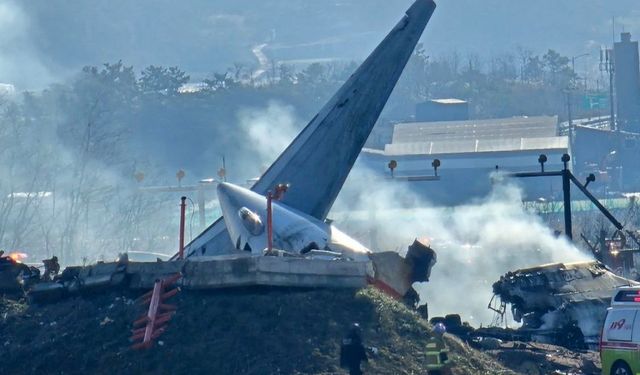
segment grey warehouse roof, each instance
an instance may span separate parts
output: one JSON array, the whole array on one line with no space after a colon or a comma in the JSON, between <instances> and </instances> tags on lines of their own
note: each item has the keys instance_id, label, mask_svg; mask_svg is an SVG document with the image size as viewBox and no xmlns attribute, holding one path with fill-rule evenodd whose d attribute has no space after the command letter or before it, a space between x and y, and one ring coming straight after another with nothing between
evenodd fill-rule
<instances>
[{"instance_id":1,"label":"grey warehouse roof","mask_svg":"<svg viewBox=\"0 0 640 375\"><path fill-rule=\"evenodd\" d=\"M557 133L557 127L558 121L557 116L537 116L533 117L519 117L496 119L456 121L401 123L394 126L392 145L404 143L427 142L458 141L469 140L475 145L476 140L494 140L498 142L505 139L540 138L555 137Z\"/></svg>"},{"instance_id":2,"label":"grey warehouse roof","mask_svg":"<svg viewBox=\"0 0 640 375\"><path fill-rule=\"evenodd\" d=\"M567 136L554 136L550 137L520 138L475 139L428 142L410 142L389 144L385 145L384 155L427 155L446 154L469 153L492 152L526 151L539 150L567 150L569 146L569 141Z\"/></svg>"}]
</instances>

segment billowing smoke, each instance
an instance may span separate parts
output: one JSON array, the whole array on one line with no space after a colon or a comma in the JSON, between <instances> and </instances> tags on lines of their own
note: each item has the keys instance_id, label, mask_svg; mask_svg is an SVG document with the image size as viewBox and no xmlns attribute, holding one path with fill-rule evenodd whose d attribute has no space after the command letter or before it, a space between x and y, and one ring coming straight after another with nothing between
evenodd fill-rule
<instances>
[{"instance_id":1,"label":"billowing smoke","mask_svg":"<svg viewBox=\"0 0 640 375\"><path fill-rule=\"evenodd\" d=\"M492 284L508 271L548 263L588 260L589 256L567 242L563 236L558 236L535 215L523 210L521 190L513 185L496 185L489 195L471 204L449 208L438 207L414 192L408 182L386 181L383 176L357 164L352 171L330 215L337 226L375 251L394 250L403 253L414 238L429 238L439 259L433 270L430 282L416 285L422 300L428 303L431 316L458 313L475 325L492 323L493 314L487 307L492 295ZM253 159L246 162L267 166L283 151L297 133L299 124L291 107L272 102L267 107L245 109L239 112L240 127L251 142Z\"/></svg>"},{"instance_id":2,"label":"billowing smoke","mask_svg":"<svg viewBox=\"0 0 640 375\"><path fill-rule=\"evenodd\" d=\"M241 130L247 135L242 138L248 139L251 147L249 151L251 155L246 155L244 164L248 166L253 165L253 168L260 166L260 173L264 172L266 169L291 142L295 136L299 131L298 127L299 123L294 113L293 107L284 105L273 101L266 107L252 108L246 108L238 112L238 118Z\"/></svg>"},{"instance_id":3,"label":"billowing smoke","mask_svg":"<svg viewBox=\"0 0 640 375\"><path fill-rule=\"evenodd\" d=\"M82 92L66 111L60 109L58 97L47 93L25 95L23 100L0 102L0 174L0 249L28 253L28 262L38 263L41 259L55 255L66 265L115 259L118 253L136 251L172 254L177 251L179 200L181 195L188 195L187 241L199 233L197 209L197 193L176 188L176 180L164 178L166 167L154 164L145 157L126 148L122 140L128 137L127 129L118 120L122 106L114 106L118 111L112 109L102 101L94 101L105 108L99 112L85 113L82 100L95 91ZM295 117L292 108L273 102L264 107L250 108L239 111L230 144L243 145L229 151L232 159L241 160L243 174L254 178L277 157L297 133ZM33 111L31 102L40 105L45 116L32 118L21 114ZM206 212L210 223L214 218L210 217L216 210L216 202L208 202ZM193 179L181 182L184 188L194 187ZM90 79L80 75L75 82L80 83ZM243 184L244 180L234 179L235 183ZM210 193L205 199L216 199Z\"/></svg>"},{"instance_id":4,"label":"billowing smoke","mask_svg":"<svg viewBox=\"0 0 640 375\"><path fill-rule=\"evenodd\" d=\"M508 271L554 262L570 262L590 259L587 255L567 242L563 236L557 236L536 216L523 210L521 192L517 187L510 185L496 185L490 195L471 204L456 207L438 208L412 191L407 182L395 181L384 181L383 177L362 167L353 170L342 194L332 213L337 225L376 251L387 250L406 251L407 246L416 238L429 238L438 258L429 282L416 285L422 300L428 302L430 317L459 312L464 319L475 325L492 323L493 313L486 308L492 296L492 284Z\"/></svg>"},{"instance_id":5,"label":"billowing smoke","mask_svg":"<svg viewBox=\"0 0 640 375\"><path fill-rule=\"evenodd\" d=\"M118 253L135 250L152 251L171 254L177 250L177 225L172 227L172 219L177 217L178 192L141 191L142 184L156 184L152 166L141 164L137 165L130 154L122 150L122 139L126 137L127 130L112 119L115 112L102 101L89 99L92 91L78 89L77 93L67 88L59 87L55 90L35 94L25 93L20 99L0 101L0 210L0 249L28 253L27 262L37 263L46 257L57 256L64 265L115 259ZM86 111L83 102L87 99L91 100L94 111ZM86 83L89 79L83 82L79 77L74 84ZM95 94L102 100L102 91Z\"/></svg>"}]
</instances>

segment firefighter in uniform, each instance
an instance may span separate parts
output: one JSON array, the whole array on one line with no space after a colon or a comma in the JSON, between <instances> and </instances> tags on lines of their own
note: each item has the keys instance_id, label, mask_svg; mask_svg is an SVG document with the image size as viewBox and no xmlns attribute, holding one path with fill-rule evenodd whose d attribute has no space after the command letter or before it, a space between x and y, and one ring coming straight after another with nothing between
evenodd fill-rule
<instances>
[{"instance_id":1,"label":"firefighter in uniform","mask_svg":"<svg viewBox=\"0 0 640 375\"><path fill-rule=\"evenodd\" d=\"M434 327L432 337L428 340L426 349L427 355L427 369L429 375L436 375L447 374L449 366L448 349L443 339L443 335L446 331L446 327L441 323L437 323Z\"/></svg>"}]
</instances>

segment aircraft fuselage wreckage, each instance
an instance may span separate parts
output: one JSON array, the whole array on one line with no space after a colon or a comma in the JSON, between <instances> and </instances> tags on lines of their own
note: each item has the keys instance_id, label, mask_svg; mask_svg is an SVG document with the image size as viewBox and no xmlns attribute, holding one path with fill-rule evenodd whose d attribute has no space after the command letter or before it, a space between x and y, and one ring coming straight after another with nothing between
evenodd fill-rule
<instances>
[{"instance_id":1,"label":"aircraft fuselage wreckage","mask_svg":"<svg viewBox=\"0 0 640 375\"><path fill-rule=\"evenodd\" d=\"M180 284L186 288L199 289L257 285L275 285L317 287L358 287L372 283L399 298L405 296L414 281L427 281L435 259L434 251L416 240L404 259L395 252L373 252L326 222L326 217L399 78L436 6L432 0L416 0L399 22L371 54L282 153L250 190L225 183L219 185L218 190L223 216L184 248L185 259L174 258L171 262L143 263L131 262L125 257L117 263L101 263L86 267L68 267L56 281L36 284L30 290L32 297L45 299L107 286L126 286L130 288L152 288L156 279L181 273ZM274 210L267 216L267 195L280 184L291 186L281 199L268 205Z\"/></svg>"},{"instance_id":2,"label":"aircraft fuselage wreckage","mask_svg":"<svg viewBox=\"0 0 640 375\"><path fill-rule=\"evenodd\" d=\"M596 261L570 263L557 263L517 270L506 274L493 284L493 292L506 304L510 304L514 320L522 323L521 332L528 332L535 341L545 342L580 348L584 347L593 349L597 348L600 333L606 312L615 289L624 286L635 286L639 283L614 274L601 263Z\"/></svg>"},{"instance_id":3,"label":"aircraft fuselage wreckage","mask_svg":"<svg viewBox=\"0 0 640 375\"><path fill-rule=\"evenodd\" d=\"M224 222L230 236L235 239L235 249L251 256L276 255L309 259L357 262L365 263L364 270L369 281L398 298L404 297L413 282L428 281L431 269L436 260L435 252L417 240L411 245L405 259L393 251L374 253L370 250L332 225L276 201L271 204L271 224L267 223L269 218L267 198L248 189L227 183L221 183L218 187L218 195L223 214ZM269 244L269 232L271 232L273 250ZM321 267L332 267L325 263Z\"/></svg>"}]
</instances>

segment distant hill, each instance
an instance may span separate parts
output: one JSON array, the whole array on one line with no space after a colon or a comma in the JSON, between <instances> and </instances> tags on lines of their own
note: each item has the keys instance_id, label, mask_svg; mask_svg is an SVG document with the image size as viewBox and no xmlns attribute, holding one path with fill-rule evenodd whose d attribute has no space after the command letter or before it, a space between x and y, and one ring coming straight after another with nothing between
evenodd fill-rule
<instances>
[{"instance_id":1,"label":"distant hill","mask_svg":"<svg viewBox=\"0 0 640 375\"><path fill-rule=\"evenodd\" d=\"M20 87L32 87L78 69L83 65L122 60L140 70L149 64L176 65L197 77L224 70L237 62L258 65L251 48L266 42L265 55L276 60L363 59L401 16L412 1L360 0L310 1L306 0L214 0L193 0L177 2L166 0L122 0L70 1L2 0L0 4L0 45L2 53L0 65L0 82L16 83ZM428 54L446 54L457 52L463 57L472 52L484 56L514 51L518 45L538 53L553 48L569 56L591 51L594 64L597 52L594 48L611 40L611 16L618 16L617 26L640 36L640 4L635 0L536 0L440 0L434 17L424 36Z\"/></svg>"}]
</instances>

